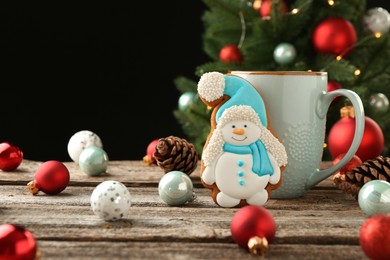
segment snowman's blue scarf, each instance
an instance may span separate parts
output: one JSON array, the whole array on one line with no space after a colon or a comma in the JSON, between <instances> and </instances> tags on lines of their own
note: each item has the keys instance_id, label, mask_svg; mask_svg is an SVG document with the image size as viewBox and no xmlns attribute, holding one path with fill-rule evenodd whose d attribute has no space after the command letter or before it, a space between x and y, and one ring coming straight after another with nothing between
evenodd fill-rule
<instances>
[{"instance_id":1,"label":"snowman's blue scarf","mask_svg":"<svg viewBox=\"0 0 390 260\"><path fill-rule=\"evenodd\" d=\"M253 162L252 171L259 176L267 175L268 174L273 175L274 172L264 144L259 140L249 145L240 146L224 143L223 148L224 152L229 152L237 154L252 154L253 158Z\"/></svg>"}]
</instances>

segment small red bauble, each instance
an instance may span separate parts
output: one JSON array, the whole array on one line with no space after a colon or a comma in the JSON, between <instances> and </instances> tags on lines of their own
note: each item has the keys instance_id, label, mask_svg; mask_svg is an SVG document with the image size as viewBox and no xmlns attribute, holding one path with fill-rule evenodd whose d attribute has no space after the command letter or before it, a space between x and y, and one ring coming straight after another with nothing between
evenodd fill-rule
<instances>
[{"instance_id":1,"label":"small red bauble","mask_svg":"<svg viewBox=\"0 0 390 260\"><path fill-rule=\"evenodd\" d=\"M220 51L219 56L220 60L224 63L240 63L243 61L243 57L241 53L239 48L235 45L225 45Z\"/></svg>"},{"instance_id":2,"label":"small red bauble","mask_svg":"<svg viewBox=\"0 0 390 260\"><path fill-rule=\"evenodd\" d=\"M357 39L357 35L354 27L351 22L345 19L338 17L328 17L317 25L314 30L312 36L312 41L315 51L320 54L324 54L339 55L347 56L350 52L356 43Z\"/></svg>"},{"instance_id":3,"label":"small red bauble","mask_svg":"<svg viewBox=\"0 0 390 260\"><path fill-rule=\"evenodd\" d=\"M347 172L351 172L353 168L354 168L361 165L363 163L361 159L356 155L353 155L350 161L340 168L341 169L334 174L340 173L341 174L346 174ZM345 155L345 153L339 155L333 160L332 165L334 165L340 161Z\"/></svg>"},{"instance_id":4,"label":"small red bauble","mask_svg":"<svg viewBox=\"0 0 390 260\"><path fill-rule=\"evenodd\" d=\"M331 80L329 81L328 82L327 87L327 91L329 92L340 89L342 88L341 84L336 81ZM340 99L340 96L339 96L335 98L332 102L332 104Z\"/></svg>"},{"instance_id":5,"label":"small red bauble","mask_svg":"<svg viewBox=\"0 0 390 260\"><path fill-rule=\"evenodd\" d=\"M252 205L248 205L243 207L236 212L233 217L231 223L231 232L233 240L240 246L244 248L249 250L252 254L264 255L268 248L268 244L274 239L276 231L276 225L273 217L270 211L261 206Z\"/></svg>"},{"instance_id":6,"label":"small red bauble","mask_svg":"<svg viewBox=\"0 0 390 260\"><path fill-rule=\"evenodd\" d=\"M271 0L263 0L261 4L259 9L259 13L261 17L265 17L270 16L272 8L273 1ZM287 12L288 10L288 6L285 0L282 3L281 1L279 7L278 11L283 14Z\"/></svg>"},{"instance_id":7,"label":"small red bauble","mask_svg":"<svg viewBox=\"0 0 390 260\"><path fill-rule=\"evenodd\" d=\"M0 259L13 260L32 260L36 259L37 251L37 244L35 238L31 232L20 226L12 224L2 224L0 227Z\"/></svg>"},{"instance_id":8,"label":"small red bauble","mask_svg":"<svg viewBox=\"0 0 390 260\"><path fill-rule=\"evenodd\" d=\"M146 151L146 155L143 158L144 163L147 165L157 164L157 162L154 156L153 155L155 151L157 145L159 141L159 139L154 139L156 140L151 141L147 147Z\"/></svg>"},{"instance_id":9,"label":"small red bauble","mask_svg":"<svg viewBox=\"0 0 390 260\"><path fill-rule=\"evenodd\" d=\"M362 249L366 255L372 260L385 260L389 259L390 253L390 214L376 214L366 219L362 225L359 232L359 243Z\"/></svg>"},{"instance_id":10,"label":"small red bauble","mask_svg":"<svg viewBox=\"0 0 390 260\"><path fill-rule=\"evenodd\" d=\"M44 162L40 165L35 173L35 177L33 181L32 181L27 184L30 191L35 196L38 192L40 190L47 194L52 195L57 194L61 192L66 188L69 183L70 177L69 171L65 165L58 161L53 160Z\"/></svg>"},{"instance_id":11,"label":"small red bauble","mask_svg":"<svg viewBox=\"0 0 390 260\"><path fill-rule=\"evenodd\" d=\"M20 148L13 144L9 142L2 142L4 143L0 143L0 169L4 171L11 171L16 169L21 163L23 159L23 153L20 149Z\"/></svg>"},{"instance_id":12,"label":"small red bauble","mask_svg":"<svg viewBox=\"0 0 390 260\"><path fill-rule=\"evenodd\" d=\"M347 152L352 142L355 130L355 121L353 107L349 106L341 108L341 119L334 124L331 128L328 135L328 145L329 151L333 158L335 158L339 155ZM366 116L365 119L365 123L363 137L358 149L355 153L363 162L370 159L374 159L382 153L384 146L384 135L379 125L372 119Z\"/></svg>"}]
</instances>

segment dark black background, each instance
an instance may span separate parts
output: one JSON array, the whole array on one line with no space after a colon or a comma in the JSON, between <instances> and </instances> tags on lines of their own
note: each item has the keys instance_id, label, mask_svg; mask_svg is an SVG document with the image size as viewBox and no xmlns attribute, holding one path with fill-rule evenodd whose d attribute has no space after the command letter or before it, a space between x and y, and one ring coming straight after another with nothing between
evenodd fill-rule
<instances>
[{"instance_id":1,"label":"dark black background","mask_svg":"<svg viewBox=\"0 0 390 260\"><path fill-rule=\"evenodd\" d=\"M171 135L185 137L180 126L172 114L177 105L180 94L172 81L178 76L185 76L197 80L194 75L195 67L209 60L203 51L201 37L203 30L201 17L205 9L204 3L199 0L178 0L174 1L130 1L125 5L116 5L112 3L94 3L88 6L72 5L57 2L43 5L25 5L0 7L0 142L11 141L21 148L26 159L45 161L53 159L68 162L67 143L73 134L81 130L90 130L99 135L110 160L139 160L145 155L147 145L154 139ZM374 1L368 1L368 7L390 5L385 1Z\"/></svg>"},{"instance_id":2,"label":"dark black background","mask_svg":"<svg viewBox=\"0 0 390 260\"><path fill-rule=\"evenodd\" d=\"M145 155L147 146L154 139L171 135L184 136L180 126L173 115L173 111L177 106L180 95L173 82L174 78L181 75L197 80L194 76L195 67L207 60L202 50L201 33L203 26L200 18L204 8L202 1L190 1L131 1L125 5L98 3L88 6L72 6L55 3L50 6L25 5L1 9L0 84L1 88L0 99L0 142L7 141L13 142L21 148L26 159L43 160L54 159L64 161L70 160L67 151L67 144L71 136L79 130L91 130L100 136L105 150L111 160L140 159Z\"/></svg>"}]
</instances>

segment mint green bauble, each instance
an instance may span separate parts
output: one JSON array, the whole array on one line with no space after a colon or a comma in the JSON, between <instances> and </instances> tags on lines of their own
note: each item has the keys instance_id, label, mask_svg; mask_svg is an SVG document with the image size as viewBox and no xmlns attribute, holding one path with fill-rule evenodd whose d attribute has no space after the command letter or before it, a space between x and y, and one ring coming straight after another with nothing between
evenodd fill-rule
<instances>
[{"instance_id":1,"label":"mint green bauble","mask_svg":"<svg viewBox=\"0 0 390 260\"><path fill-rule=\"evenodd\" d=\"M193 104L196 97L196 94L192 92L184 92L179 98L178 102L178 106L179 110L183 111L187 109Z\"/></svg>"},{"instance_id":2,"label":"mint green bauble","mask_svg":"<svg viewBox=\"0 0 390 260\"><path fill-rule=\"evenodd\" d=\"M102 148L95 146L90 146L85 148L84 148L79 157L79 166L81 170L82 171L90 176L98 176L104 173L107 169L109 159L108 158L107 154Z\"/></svg>"},{"instance_id":3,"label":"mint green bauble","mask_svg":"<svg viewBox=\"0 0 390 260\"><path fill-rule=\"evenodd\" d=\"M273 56L275 61L279 64L288 64L292 62L296 57L296 50L294 46L292 44L288 43L279 43L274 50Z\"/></svg>"},{"instance_id":4,"label":"mint green bauble","mask_svg":"<svg viewBox=\"0 0 390 260\"><path fill-rule=\"evenodd\" d=\"M193 184L191 180L188 175L180 171L172 171L165 174L160 180L158 187L160 197L163 201L169 205L174 206L182 205L187 202L191 201L195 198L195 194L193 190Z\"/></svg>"},{"instance_id":5,"label":"mint green bauble","mask_svg":"<svg viewBox=\"0 0 390 260\"><path fill-rule=\"evenodd\" d=\"M363 185L360 190L358 196L358 200L359 206L366 215L369 216L380 213L390 213L390 183L386 181L382 180L372 180Z\"/></svg>"}]
</instances>

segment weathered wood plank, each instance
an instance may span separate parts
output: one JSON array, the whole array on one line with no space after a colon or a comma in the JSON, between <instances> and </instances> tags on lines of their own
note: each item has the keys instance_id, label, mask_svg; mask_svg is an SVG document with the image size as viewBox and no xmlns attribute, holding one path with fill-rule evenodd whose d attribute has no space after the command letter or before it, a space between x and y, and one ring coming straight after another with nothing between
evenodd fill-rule
<instances>
[{"instance_id":1,"label":"weathered wood plank","mask_svg":"<svg viewBox=\"0 0 390 260\"><path fill-rule=\"evenodd\" d=\"M231 218L238 209L208 208L199 208L195 209L183 207L131 207L127 218L114 222L106 222L96 217L89 206L48 205L21 205L17 207L7 205L0 208L0 222L5 222L24 225L34 232L39 239L49 239L62 238L66 240L79 240L86 241L91 240L158 241L168 241L174 238L186 241L201 241L218 242L231 240L230 228ZM320 210L290 211L273 209L271 210L278 228L276 242L283 244L301 243L332 244L357 244L358 228L364 220L364 216L357 210L332 211L328 210Z\"/></svg>"},{"instance_id":2,"label":"weathered wood plank","mask_svg":"<svg viewBox=\"0 0 390 260\"><path fill-rule=\"evenodd\" d=\"M25 185L0 185L0 198L1 204L10 204L14 205L23 204L68 205L89 205L92 192L95 187L89 187L69 186L59 194L55 195L47 195L41 192L34 196L30 193ZM358 210L358 202L351 196L340 190L332 190L312 189L304 197L293 199L271 199L266 203L265 207L269 209L275 209L301 211L308 210L330 210L334 211L353 210ZM157 184L155 187L129 187L128 189L131 195L132 205L140 207L151 206L165 207L166 205L159 197ZM194 191L198 197L193 201L182 206L193 208L219 208L212 199L209 190L204 188L195 188Z\"/></svg>"},{"instance_id":3,"label":"weathered wood plank","mask_svg":"<svg viewBox=\"0 0 390 260\"><path fill-rule=\"evenodd\" d=\"M82 172L77 164L73 162L64 162L70 173L70 186L95 186L99 183L105 180L114 179L123 183L127 186L139 187L140 186L153 186L159 182L164 173L162 169L156 165L146 166L143 161L110 161L108 165L107 172L99 176L92 177ZM38 167L43 162L24 160L20 166L15 170L11 172L4 172L0 171L0 185L17 184L23 185L34 179L34 174ZM199 165L190 176L195 188L196 187L203 187L200 181L200 162ZM331 184L331 179L327 179L316 186L337 189ZM322 167L329 167L329 162L323 162Z\"/></svg>"},{"instance_id":4,"label":"weathered wood plank","mask_svg":"<svg viewBox=\"0 0 390 260\"><path fill-rule=\"evenodd\" d=\"M249 252L232 243L190 243L178 241L163 242L120 242L90 241L86 242L80 241L72 242L67 242L65 247L63 241L39 241L39 246L42 259L48 260L73 259L100 259L104 260L109 259L113 260L120 259L168 259L172 260L181 259L238 259L242 260L251 259L259 259L259 257L249 254ZM271 244L265 258L272 260L284 260L288 259L292 260L335 259L344 259L349 260L364 259L368 259L359 246L329 245L287 245Z\"/></svg>"}]
</instances>

